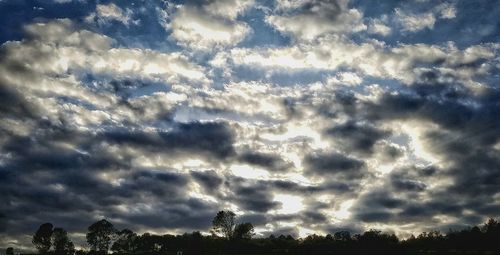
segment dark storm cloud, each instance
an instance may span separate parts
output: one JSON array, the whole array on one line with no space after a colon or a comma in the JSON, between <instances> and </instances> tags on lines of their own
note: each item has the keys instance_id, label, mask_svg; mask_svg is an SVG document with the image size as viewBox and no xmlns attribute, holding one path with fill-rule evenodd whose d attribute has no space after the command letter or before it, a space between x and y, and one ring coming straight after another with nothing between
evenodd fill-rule
<instances>
[{"instance_id":1,"label":"dark storm cloud","mask_svg":"<svg viewBox=\"0 0 500 255\"><path fill-rule=\"evenodd\" d=\"M500 165L500 161L493 147L500 139L497 131L500 127L500 120L496 117L500 112L500 107L496 101L499 97L496 89L486 88L484 92L478 96L450 96L449 89L437 84L432 93L428 91L422 92L422 86L417 86L412 94L397 93L384 95L375 107L368 110L371 117L376 116L376 120L380 118L384 120L391 119L416 119L425 120L440 125L441 129L425 131L424 140L429 150L442 157L454 166L447 169L447 173L455 179L455 191L471 194L484 195L496 193L494 186L500 183L499 175L497 170Z\"/></svg>"},{"instance_id":2,"label":"dark storm cloud","mask_svg":"<svg viewBox=\"0 0 500 255\"><path fill-rule=\"evenodd\" d=\"M290 193L295 193L299 195L304 192L311 192L309 193L325 191L325 188L313 186L304 186L300 184L285 181L285 182L266 180L258 180L246 179L239 177L235 177L233 176L228 179L226 183L227 187L232 193L228 198L232 200L244 209L257 213L264 213L272 209L277 209L281 206L281 202L274 201L274 197L273 193L278 191Z\"/></svg>"},{"instance_id":3,"label":"dark storm cloud","mask_svg":"<svg viewBox=\"0 0 500 255\"><path fill-rule=\"evenodd\" d=\"M207 123L194 122L190 123L181 123L174 126L173 130L166 132L154 132L119 130L102 133L103 138L111 142L119 144L129 144L141 147L155 151L178 151L199 152L206 153L221 159L231 156L235 153L233 148L234 136L231 130L226 124L213 122Z\"/></svg>"},{"instance_id":4,"label":"dark storm cloud","mask_svg":"<svg viewBox=\"0 0 500 255\"><path fill-rule=\"evenodd\" d=\"M27 215L31 215L35 221L32 225L37 225L36 221L42 222L49 221L60 224L60 222L68 222L70 229L83 229L91 223L86 214L104 211L107 218L115 219L130 220L130 226L143 225L151 227L159 227L158 223L162 223L164 227L183 227L193 229L209 226L207 220L216 211L215 207L200 200L193 199L186 196L186 191L188 180L187 176L167 170L138 170L122 176L119 185L115 185L103 180L84 170L77 171L65 170L61 173L47 171L26 175L17 174L12 183L3 184L0 190L8 190L0 195L9 206L5 213L9 220L7 225L18 224L28 224L22 219ZM118 210L116 206L123 206L141 208L146 203L154 203L157 207L154 212L140 210L133 213L128 213ZM76 219L72 220L66 218L69 212ZM88 220L77 220L82 217ZM35 185L33 178L37 178ZM17 228L12 229L18 231L22 231ZM14 187L25 187L20 189Z\"/></svg>"},{"instance_id":5,"label":"dark storm cloud","mask_svg":"<svg viewBox=\"0 0 500 255\"><path fill-rule=\"evenodd\" d=\"M199 183L208 191L213 191L218 189L222 184L224 180L214 171L212 170L210 171L202 171L204 172L199 171L195 171L191 172L191 176Z\"/></svg>"},{"instance_id":6,"label":"dark storm cloud","mask_svg":"<svg viewBox=\"0 0 500 255\"><path fill-rule=\"evenodd\" d=\"M0 105L0 114L2 117L17 118L21 117L28 118L32 118L36 117L36 108L24 98L22 94L6 86L2 85L0 80L0 101L2 102Z\"/></svg>"},{"instance_id":7,"label":"dark storm cloud","mask_svg":"<svg viewBox=\"0 0 500 255\"><path fill-rule=\"evenodd\" d=\"M239 157L240 161L253 165L263 167L269 170L274 171L283 171L291 167L292 164L284 161L279 155L273 154L264 153L248 151L243 153Z\"/></svg>"},{"instance_id":8,"label":"dark storm cloud","mask_svg":"<svg viewBox=\"0 0 500 255\"><path fill-rule=\"evenodd\" d=\"M243 184L243 185L237 187L233 190L235 202L244 209L249 211L260 212L266 212L272 209L278 208L280 204L274 201L272 195L261 186L259 185L247 185Z\"/></svg>"},{"instance_id":9,"label":"dark storm cloud","mask_svg":"<svg viewBox=\"0 0 500 255\"><path fill-rule=\"evenodd\" d=\"M136 171L121 185L123 190L127 192L149 192L153 195L157 197L169 196L174 197L181 197L185 192L184 188L185 188L188 181L187 177L171 171L159 170L151 171L153 170L144 170L140 171Z\"/></svg>"},{"instance_id":10,"label":"dark storm cloud","mask_svg":"<svg viewBox=\"0 0 500 255\"><path fill-rule=\"evenodd\" d=\"M212 218L219 208L212 204L200 199L190 198L179 201L172 201L175 203L167 203L157 204L153 210L148 210L126 214L127 215L120 214L116 216L123 217L128 223L128 225L136 225L154 228L162 227L167 228L182 228L192 230L206 229L210 227Z\"/></svg>"},{"instance_id":11,"label":"dark storm cloud","mask_svg":"<svg viewBox=\"0 0 500 255\"><path fill-rule=\"evenodd\" d=\"M324 182L320 184L312 185L303 185L292 181L284 180L273 180L266 183L277 190L294 193L300 195L306 194L311 195L315 195L321 193L331 193L342 194L354 191L355 187L350 180L343 181L339 180L329 180Z\"/></svg>"},{"instance_id":12,"label":"dark storm cloud","mask_svg":"<svg viewBox=\"0 0 500 255\"><path fill-rule=\"evenodd\" d=\"M157 228L160 221L166 227L180 227L190 229L205 229L209 224L209 218L218 210L214 205L186 197L186 186L190 179L186 176L167 169L157 169L153 170L135 169L131 166L129 156L125 154L111 154L99 141L126 142L147 147L149 141L160 150L207 151L212 155L223 157L232 153L232 137L228 127L221 124L181 124L170 134L165 133L157 136L160 142L151 142L152 137L145 133L140 137L129 134L132 138L120 139L99 134L76 131L55 125L46 121L37 121L38 131L30 137L10 135L7 141L2 144L2 151L11 155L0 167L0 197L7 207L3 212L7 219L4 224L11 234L31 232L33 227L47 221L64 226L69 230L82 230L92 223L89 214L104 211L106 217L128 221L131 226L140 225ZM138 213L131 215L118 211L115 206L139 206L144 203L154 203L159 207L169 205L163 211ZM119 184L113 184L99 177L98 173L105 173L111 170L121 175ZM196 178L208 186L218 181L197 174ZM60 146L71 143L71 147ZM24 219L30 214L30 220ZM219 144L222 148L216 151Z\"/></svg>"},{"instance_id":13,"label":"dark storm cloud","mask_svg":"<svg viewBox=\"0 0 500 255\"><path fill-rule=\"evenodd\" d=\"M383 222L390 221L423 221L437 214L454 215L471 224L475 224L474 219L491 216L491 212L483 205L487 204L492 205L492 196L497 193L500 182L500 159L496 146L500 140L499 130L500 126L499 116L500 110L498 89L487 85L479 92L475 92L458 81L451 83L443 83L442 80L456 80L456 77L436 71L427 71L420 76L418 82L398 91L387 91L374 103L369 103L360 108L364 117L376 123L395 120L409 120L435 124L439 127L422 130L421 138L426 150L439 158L446 167L439 169L435 168L396 170L390 174L390 186L394 189L387 192L397 192L407 199L407 204L399 206L399 214L378 202L379 206L369 205L359 210L357 217L362 220ZM450 179L452 183L439 187L439 191L429 189L429 185L443 178ZM419 203L411 194L419 191L423 196L428 198L429 202ZM483 60L466 65L471 70L478 69ZM467 219L463 213L464 209L474 212ZM470 203L475 200L482 203Z\"/></svg>"},{"instance_id":14,"label":"dark storm cloud","mask_svg":"<svg viewBox=\"0 0 500 255\"><path fill-rule=\"evenodd\" d=\"M456 201L451 201L435 200L437 201L425 202L421 203L419 202L413 203L401 208L403 210L396 215L399 219L401 221L407 222L418 219L419 220L423 220L427 219L436 215L442 214L452 216L462 216L464 208L461 204L457 204L451 203ZM445 197L440 197L441 199L445 199Z\"/></svg>"},{"instance_id":15,"label":"dark storm cloud","mask_svg":"<svg viewBox=\"0 0 500 255\"><path fill-rule=\"evenodd\" d=\"M126 168L128 163L126 158L119 160L113 155L99 147L91 144L95 138L92 134L74 132L69 130L62 130L49 126L47 129L39 131L39 135L32 137L25 137L11 136L9 140L3 145L2 149L6 152L11 153L12 157L4 166L4 168L13 170L15 169L28 172L39 170L66 170L85 169L86 171L110 168L116 169L121 167ZM82 146L78 149L89 150L87 153L73 149L63 147L58 143L69 143ZM84 141L83 144L79 144L78 136L85 136L86 134L89 140Z\"/></svg>"},{"instance_id":16,"label":"dark storm cloud","mask_svg":"<svg viewBox=\"0 0 500 255\"><path fill-rule=\"evenodd\" d=\"M392 180L391 178L392 184L396 189L405 190L411 190L420 191L425 189L426 187L427 186L423 183L419 181L415 180L401 179L393 178Z\"/></svg>"},{"instance_id":17,"label":"dark storm cloud","mask_svg":"<svg viewBox=\"0 0 500 255\"><path fill-rule=\"evenodd\" d=\"M255 226L263 226L269 222L269 214L265 213L247 213L243 215L238 217L238 221L241 222L250 222Z\"/></svg>"},{"instance_id":18,"label":"dark storm cloud","mask_svg":"<svg viewBox=\"0 0 500 255\"><path fill-rule=\"evenodd\" d=\"M347 151L353 150L367 153L371 153L373 151L373 147L376 142L381 139L388 136L390 132L378 129L370 125L362 124L350 121L343 124L335 126L326 130L325 133L335 139L339 139L341 146L346 147Z\"/></svg>"},{"instance_id":19,"label":"dark storm cloud","mask_svg":"<svg viewBox=\"0 0 500 255\"><path fill-rule=\"evenodd\" d=\"M427 185L421 181L408 177L403 173L395 171L393 171L390 175L390 181L395 190L402 191L422 191L426 189Z\"/></svg>"},{"instance_id":20,"label":"dark storm cloud","mask_svg":"<svg viewBox=\"0 0 500 255\"><path fill-rule=\"evenodd\" d=\"M334 96L330 100L326 100L319 105L315 111L320 115L325 117L329 119L336 118L343 114L344 114L350 117L355 117L357 112L356 108L358 100L355 95L352 91L339 89L334 91Z\"/></svg>"},{"instance_id":21,"label":"dark storm cloud","mask_svg":"<svg viewBox=\"0 0 500 255\"><path fill-rule=\"evenodd\" d=\"M303 213L303 218L304 222L311 224L322 224L322 223L327 221L328 220L326 216L323 214L316 211L307 211Z\"/></svg>"},{"instance_id":22,"label":"dark storm cloud","mask_svg":"<svg viewBox=\"0 0 500 255\"><path fill-rule=\"evenodd\" d=\"M461 131L462 130L466 131L470 127L489 123L481 123L494 121L491 119L484 119L498 110L498 106L484 101L481 97L474 97L470 95L471 91L456 85L435 83L437 84L418 84L402 92L390 92L384 93L378 102L372 105L368 104L366 107L368 118L376 120L381 119L385 120L390 119L419 119L431 121L440 125L444 128ZM464 102L477 103L483 107L478 109ZM493 108L487 109L483 103L493 106ZM485 89L489 92L497 93L489 89Z\"/></svg>"},{"instance_id":23,"label":"dark storm cloud","mask_svg":"<svg viewBox=\"0 0 500 255\"><path fill-rule=\"evenodd\" d=\"M355 219L365 222L386 222L392 220L395 216L393 210L398 208L404 205L405 201L394 197L390 191L384 190L374 191L364 195L358 200L357 204L354 208L353 213Z\"/></svg>"},{"instance_id":24,"label":"dark storm cloud","mask_svg":"<svg viewBox=\"0 0 500 255\"><path fill-rule=\"evenodd\" d=\"M313 154L306 156L304 160L308 168L308 172L311 174L339 176L342 176L350 178L357 178L362 177L364 173L363 170L365 164L363 161L350 157L344 155L339 153L313 153Z\"/></svg>"}]
</instances>

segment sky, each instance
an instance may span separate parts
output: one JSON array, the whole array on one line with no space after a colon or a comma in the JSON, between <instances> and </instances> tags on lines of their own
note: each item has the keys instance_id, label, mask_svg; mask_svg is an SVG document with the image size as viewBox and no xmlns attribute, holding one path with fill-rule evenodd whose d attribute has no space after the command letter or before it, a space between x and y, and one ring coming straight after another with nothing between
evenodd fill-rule
<instances>
[{"instance_id":1,"label":"sky","mask_svg":"<svg viewBox=\"0 0 500 255\"><path fill-rule=\"evenodd\" d=\"M252 222L258 236L287 233L300 238L312 233L325 234L345 230L355 233L374 228L404 236L437 229L445 231L482 223L488 218L500 216L500 6L497 0L413 0L409 1L311 0L84 1L80 0L0 0L0 243L0 247L32 250L31 237L40 224L47 222L66 229L77 246L85 246L86 227L104 217L119 228L128 228L139 233L181 233L199 230L207 234L217 210L234 210L239 222Z\"/></svg>"}]
</instances>

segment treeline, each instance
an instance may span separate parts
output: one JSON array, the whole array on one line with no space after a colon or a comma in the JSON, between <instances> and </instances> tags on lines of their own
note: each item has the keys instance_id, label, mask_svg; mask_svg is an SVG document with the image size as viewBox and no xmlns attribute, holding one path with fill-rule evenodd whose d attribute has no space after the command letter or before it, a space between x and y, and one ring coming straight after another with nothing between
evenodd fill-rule
<instances>
[{"instance_id":1,"label":"treeline","mask_svg":"<svg viewBox=\"0 0 500 255\"><path fill-rule=\"evenodd\" d=\"M203 235L199 232L186 233L182 235L154 235L147 233L139 235L128 229L118 230L109 222L103 219L89 226L86 236L89 249L77 251L63 228L55 228L49 223L42 224L34 235L32 241L39 254L70 255L97 255L110 253L127 255L136 254L178 254L187 255L196 254L203 255L244 254L248 255L275 254L291 255L314 254L416 254L500 254L500 223L492 218L482 225L443 234L437 231L427 232L401 241L395 234L384 233L378 230L369 230L361 234L352 234L346 231L341 231L323 236L314 234L303 238L295 238L290 235L271 236L264 238L252 238L254 234L253 225L249 223L235 224L235 214L229 211L220 211L212 221L213 226L210 235ZM7 255L14 254L13 248L7 248Z\"/></svg>"}]
</instances>

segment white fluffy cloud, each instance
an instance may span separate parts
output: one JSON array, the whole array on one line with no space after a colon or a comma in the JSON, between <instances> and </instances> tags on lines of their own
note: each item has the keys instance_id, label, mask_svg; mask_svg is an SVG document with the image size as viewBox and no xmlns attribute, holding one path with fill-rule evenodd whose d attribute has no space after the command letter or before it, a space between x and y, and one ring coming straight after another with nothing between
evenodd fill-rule
<instances>
[{"instance_id":1,"label":"white fluffy cloud","mask_svg":"<svg viewBox=\"0 0 500 255\"><path fill-rule=\"evenodd\" d=\"M123 24L128 26L132 19L132 12L130 9L126 9L125 11L115 4L111 3L106 5L104 4L97 4L95 13L90 14L86 19L89 22L97 22L101 24L113 20L123 23ZM133 21L136 25L138 21Z\"/></svg>"},{"instance_id":2,"label":"white fluffy cloud","mask_svg":"<svg viewBox=\"0 0 500 255\"><path fill-rule=\"evenodd\" d=\"M165 24L166 28L172 31L171 37L181 44L194 49L201 50L210 50L214 47L221 47L234 45L243 40L251 31L250 27L243 22L236 20L239 14L246 10L253 3L250 1L242 1L230 0L228 1L213 1L201 6L193 5L185 5L177 7L172 16L170 23Z\"/></svg>"},{"instance_id":3,"label":"white fluffy cloud","mask_svg":"<svg viewBox=\"0 0 500 255\"><path fill-rule=\"evenodd\" d=\"M208 1L202 8L212 15L226 18L231 20L235 20L238 16L254 4L254 0L219 0L215 1Z\"/></svg>"},{"instance_id":4,"label":"white fluffy cloud","mask_svg":"<svg viewBox=\"0 0 500 255\"><path fill-rule=\"evenodd\" d=\"M414 13L408 12L399 8L395 8L395 18L398 23L402 26L402 31L407 32L417 32L427 28L428 29L433 29L436 22L438 22L438 19L452 19L456 17L457 10L456 10L455 6L449 3L443 3L436 6L427 12L421 13Z\"/></svg>"},{"instance_id":5,"label":"white fluffy cloud","mask_svg":"<svg viewBox=\"0 0 500 255\"><path fill-rule=\"evenodd\" d=\"M392 48L377 41L361 43L356 43L337 37L320 38L316 43L305 43L287 47L268 49L258 49L236 48L227 53L220 53L214 57L213 64L218 67L223 67L228 64L241 65L257 68L276 68L268 72L279 70L289 71L304 70L336 70L342 67L350 68L370 76L396 79L408 84L414 82L420 67L431 64L439 60L445 60L445 64L451 66L483 58L493 59L498 45L492 44L474 46L462 51L458 49L453 45L440 46L423 44L407 45L400 45ZM467 79L481 74L481 69L468 74Z\"/></svg>"},{"instance_id":6,"label":"white fluffy cloud","mask_svg":"<svg viewBox=\"0 0 500 255\"><path fill-rule=\"evenodd\" d=\"M108 91L109 84L96 82L91 85L85 85L80 79L81 74L88 74L111 80L141 80L158 81L163 83L178 84L188 80L192 84L198 84L202 85L208 83L204 68L192 63L187 57L179 53L163 53L146 49L113 48L113 40L106 36L88 31L76 29L70 20L57 20L46 23L37 23L26 26L25 29L29 36L29 40L5 43L2 48L6 53L0 65L1 82L16 91L20 91L49 118L56 118L65 116L71 123L83 128L101 123L105 121L117 121L132 118L134 114L131 110L119 105L120 98ZM93 106L94 110L79 104L69 103L65 105L60 105L60 97L67 98ZM23 63L23 73L10 72L9 66L17 63Z\"/></svg>"},{"instance_id":7,"label":"white fluffy cloud","mask_svg":"<svg viewBox=\"0 0 500 255\"><path fill-rule=\"evenodd\" d=\"M339 1L278 1L277 14L270 15L266 17L266 21L273 26L280 32L292 34L295 37L302 40L311 40L321 35L331 33L353 33L366 30L367 26L362 23L363 15L358 9L348 8L348 1L343 0Z\"/></svg>"},{"instance_id":8,"label":"white fluffy cloud","mask_svg":"<svg viewBox=\"0 0 500 255\"><path fill-rule=\"evenodd\" d=\"M403 27L403 31L416 32L422 30L426 28L431 29L433 28L436 21L434 14L430 12L421 14L408 14L400 9L396 8L395 11L396 17L399 22Z\"/></svg>"},{"instance_id":9,"label":"white fluffy cloud","mask_svg":"<svg viewBox=\"0 0 500 255\"><path fill-rule=\"evenodd\" d=\"M34 57L29 53L35 53L41 45L46 48L45 56L48 61L37 62L37 71L49 71L55 73L64 73L71 69L79 69L99 74L105 74L117 77L138 77L150 79L158 79L170 82L178 81L183 78L202 82L206 79L203 68L190 62L187 58L179 53L163 53L146 49L136 49L112 48L113 41L108 37L85 30L76 30L70 20L59 20L54 22L33 24L26 27L27 32L32 36L34 40L23 44L15 43L7 46L21 48L23 53L16 56L23 59Z\"/></svg>"},{"instance_id":10,"label":"white fluffy cloud","mask_svg":"<svg viewBox=\"0 0 500 255\"><path fill-rule=\"evenodd\" d=\"M369 22L368 27L368 32L372 34L379 34L383 36L387 36L387 35L391 34L392 30L389 26L387 26L383 20L387 20L387 16L386 15L385 19L374 19Z\"/></svg>"},{"instance_id":11,"label":"white fluffy cloud","mask_svg":"<svg viewBox=\"0 0 500 255\"><path fill-rule=\"evenodd\" d=\"M455 18L457 14L457 10L455 6L451 4L448 3L444 3L436 7L436 11L437 11L440 13L440 17L443 19L451 19Z\"/></svg>"}]
</instances>

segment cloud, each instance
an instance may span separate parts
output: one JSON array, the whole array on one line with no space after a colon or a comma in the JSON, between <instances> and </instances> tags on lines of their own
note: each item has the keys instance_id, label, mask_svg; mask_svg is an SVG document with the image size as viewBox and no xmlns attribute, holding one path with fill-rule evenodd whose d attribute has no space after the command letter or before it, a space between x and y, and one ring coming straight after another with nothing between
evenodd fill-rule
<instances>
[{"instance_id":1,"label":"cloud","mask_svg":"<svg viewBox=\"0 0 500 255\"><path fill-rule=\"evenodd\" d=\"M279 206L279 203L274 201L272 195L267 187L261 184L254 182L250 180L238 179L233 179L230 185L233 194L230 198L243 210L253 212L261 212L263 213L268 211Z\"/></svg>"},{"instance_id":2,"label":"cloud","mask_svg":"<svg viewBox=\"0 0 500 255\"><path fill-rule=\"evenodd\" d=\"M97 4L95 13L91 13L90 15L86 17L86 21L90 22L95 21L100 24L104 24L109 21L117 21L127 26L130 24L132 12L129 8L125 11L114 3L108 4ZM132 23L136 23L135 21Z\"/></svg>"},{"instance_id":3,"label":"cloud","mask_svg":"<svg viewBox=\"0 0 500 255\"><path fill-rule=\"evenodd\" d=\"M314 153L316 154L309 155L305 158L305 162L307 165L310 173L322 175L324 174L328 175L337 176L344 176L348 179L361 177L363 173L364 162L360 160L337 153Z\"/></svg>"},{"instance_id":4,"label":"cloud","mask_svg":"<svg viewBox=\"0 0 500 255\"><path fill-rule=\"evenodd\" d=\"M445 3L436 7L436 9L440 12L442 20L443 19L451 19L456 18L457 10L455 6L451 4L447 3Z\"/></svg>"},{"instance_id":5,"label":"cloud","mask_svg":"<svg viewBox=\"0 0 500 255\"><path fill-rule=\"evenodd\" d=\"M278 1L278 15L270 15L266 17L266 22L272 25L279 31L285 33L289 33L299 40L311 40L321 35L331 33L353 33L366 30L366 26L362 21L363 15L358 9L348 9L348 1L341 1L333 0L331 1L297 1L293 2L287 1Z\"/></svg>"},{"instance_id":6,"label":"cloud","mask_svg":"<svg viewBox=\"0 0 500 255\"><path fill-rule=\"evenodd\" d=\"M209 1L200 1L203 2L202 8L212 15L224 17L228 19L235 20L240 14L244 12L249 8L250 8L255 4L253 0L248 1L236 0L213 0ZM197 1L193 1L194 4Z\"/></svg>"},{"instance_id":7,"label":"cloud","mask_svg":"<svg viewBox=\"0 0 500 255\"><path fill-rule=\"evenodd\" d=\"M199 171L195 171L191 172L192 177L202 184L203 187L208 191L213 191L218 189L223 182L222 178L218 176L216 172L212 170L208 171L202 171L204 172Z\"/></svg>"},{"instance_id":8,"label":"cloud","mask_svg":"<svg viewBox=\"0 0 500 255\"><path fill-rule=\"evenodd\" d=\"M138 146L144 146L144 148L156 151L161 150L174 152L178 150L192 152L204 152L221 159L230 156L234 154L233 143L233 136L229 127L222 123L182 123L173 127L172 131L162 132L139 132L124 130L118 130L103 133L101 137L110 142L120 144L128 144Z\"/></svg>"},{"instance_id":9,"label":"cloud","mask_svg":"<svg viewBox=\"0 0 500 255\"><path fill-rule=\"evenodd\" d=\"M333 36L319 39L312 43L299 43L287 47L251 49L247 48L235 48L226 53L220 53L215 56L221 64L239 67L243 66L260 71L266 71L267 75L279 72L291 73L309 70L317 70L334 71L346 68L356 70L362 74L374 77L394 79L401 81L406 84L412 84L420 76L420 72L427 70L429 65L437 69L453 73L462 82L478 76L484 75L488 72L483 69L451 70L455 66L482 60L492 60L498 46L494 44L475 45L460 51L455 45L449 44L444 46L421 44L402 44L391 47L375 41L360 43L345 40L340 37Z\"/></svg>"},{"instance_id":10,"label":"cloud","mask_svg":"<svg viewBox=\"0 0 500 255\"><path fill-rule=\"evenodd\" d=\"M205 78L202 68L193 64L184 56L178 53L167 54L145 49L128 49L111 47L112 39L106 36L91 32L87 30L77 30L70 20L59 20L46 23L38 23L26 26L26 31L34 40L20 44L4 45L14 50L18 47L26 48L26 54L18 57L30 58L29 53L36 52L36 43L47 44L48 50L43 55L48 62L38 63L39 71L49 71L59 73L65 73L72 69L83 69L99 74L106 74L121 77L140 77L153 79L157 78L169 81L177 80L181 77L198 80ZM85 54L79 49L86 49Z\"/></svg>"},{"instance_id":11,"label":"cloud","mask_svg":"<svg viewBox=\"0 0 500 255\"><path fill-rule=\"evenodd\" d=\"M457 11L454 5L450 3L443 3L433 7L430 11L422 13L410 13L398 8L395 9L395 19L402 27L402 32L417 32L426 29L426 28L432 30L438 19L455 19Z\"/></svg>"},{"instance_id":12,"label":"cloud","mask_svg":"<svg viewBox=\"0 0 500 255\"><path fill-rule=\"evenodd\" d=\"M358 123L352 122L347 122L333 127L326 130L325 133L335 139L341 140L338 143L340 147L346 148L346 151L351 151L351 150L364 152L367 153L372 152L374 146L377 141L383 138L388 136L390 133L386 131L377 129L371 126L363 125Z\"/></svg>"},{"instance_id":13,"label":"cloud","mask_svg":"<svg viewBox=\"0 0 500 255\"><path fill-rule=\"evenodd\" d=\"M360 76L355 73L349 72L340 72L335 76L328 80L328 83L331 83L336 85L340 84L341 85L350 85L352 86L361 84L363 80Z\"/></svg>"},{"instance_id":14,"label":"cloud","mask_svg":"<svg viewBox=\"0 0 500 255\"><path fill-rule=\"evenodd\" d=\"M270 170L275 171L282 171L287 169L291 167L291 164L286 162L277 155L260 153L258 152L246 152L240 155L240 160L249 164L263 167Z\"/></svg>"},{"instance_id":15,"label":"cloud","mask_svg":"<svg viewBox=\"0 0 500 255\"><path fill-rule=\"evenodd\" d=\"M236 20L237 16L250 6L252 2L238 1L211 1L203 4L188 4L178 7L172 15L171 22L165 25L166 28L172 31L171 37L184 46L199 50L208 50L217 47L232 46L243 40L251 31L250 27L244 23Z\"/></svg>"},{"instance_id":16,"label":"cloud","mask_svg":"<svg viewBox=\"0 0 500 255\"><path fill-rule=\"evenodd\" d=\"M397 19L403 27L403 31L414 32L422 30L426 28L433 29L436 19L433 13L425 13L417 15L415 14L407 14L400 9L395 9L395 12Z\"/></svg>"},{"instance_id":17,"label":"cloud","mask_svg":"<svg viewBox=\"0 0 500 255\"><path fill-rule=\"evenodd\" d=\"M392 30L391 27L387 26L383 20L379 19L372 19L368 25L368 33L375 34L379 34L383 36L387 36L391 34ZM387 19L387 16L384 18Z\"/></svg>"}]
</instances>

